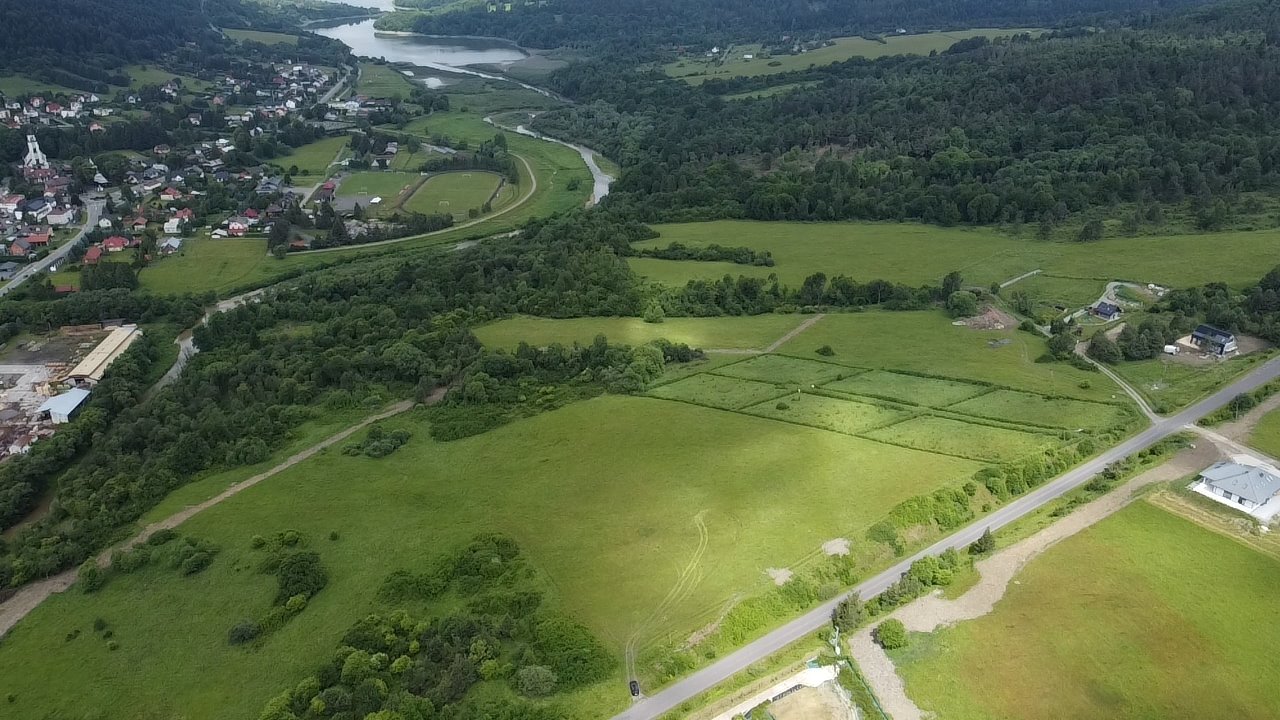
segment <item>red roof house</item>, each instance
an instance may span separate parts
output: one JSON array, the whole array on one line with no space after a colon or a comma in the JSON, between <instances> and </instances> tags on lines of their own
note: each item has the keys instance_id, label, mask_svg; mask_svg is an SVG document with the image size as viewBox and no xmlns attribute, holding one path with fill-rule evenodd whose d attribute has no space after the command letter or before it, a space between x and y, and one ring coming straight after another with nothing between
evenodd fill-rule
<instances>
[{"instance_id":1,"label":"red roof house","mask_svg":"<svg viewBox=\"0 0 1280 720\"><path fill-rule=\"evenodd\" d=\"M39 246L44 245L48 245L50 241L50 233L47 231L33 234L27 236L27 239L30 244Z\"/></svg>"},{"instance_id":2,"label":"red roof house","mask_svg":"<svg viewBox=\"0 0 1280 720\"><path fill-rule=\"evenodd\" d=\"M83 259L83 263L86 265L96 265L100 261L102 253L102 248L95 246L87 250Z\"/></svg>"},{"instance_id":3,"label":"red roof house","mask_svg":"<svg viewBox=\"0 0 1280 720\"><path fill-rule=\"evenodd\" d=\"M119 236L113 236L106 239L102 242L102 246L108 253L120 252L126 249L130 243L126 238Z\"/></svg>"}]
</instances>

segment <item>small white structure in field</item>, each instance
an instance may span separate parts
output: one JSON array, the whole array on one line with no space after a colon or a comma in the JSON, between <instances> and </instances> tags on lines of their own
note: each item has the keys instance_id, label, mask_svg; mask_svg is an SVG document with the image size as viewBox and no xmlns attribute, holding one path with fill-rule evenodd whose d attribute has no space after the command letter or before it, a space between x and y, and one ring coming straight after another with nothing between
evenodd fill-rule
<instances>
[{"instance_id":1,"label":"small white structure in field","mask_svg":"<svg viewBox=\"0 0 1280 720\"><path fill-rule=\"evenodd\" d=\"M1176 345L1165 345L1163 349L1164 354L1171 355L1178 355L1181 349Z\"/></svg>"},{"instance_id":2,"label":"small white structure in field","mask_svg":"<svg viewBox=\"0 0 1280 720\"><path fill-rule=\"evenodd\" d=\"M370 205L376 205L382 203L382 199L379 195L378 197L374 197L368 201Z\"/></svg>"},{"instance_id":3,"label":"small white structure in field","mask_svg":"<svg viewBox=\"0 0 1280 720\"><path fill-rule=\"evenodd\" d=\"M743 59L746 60L753 60L754 58L754 54L748 53L743 55Z\"/></svg>"}]
</instances>

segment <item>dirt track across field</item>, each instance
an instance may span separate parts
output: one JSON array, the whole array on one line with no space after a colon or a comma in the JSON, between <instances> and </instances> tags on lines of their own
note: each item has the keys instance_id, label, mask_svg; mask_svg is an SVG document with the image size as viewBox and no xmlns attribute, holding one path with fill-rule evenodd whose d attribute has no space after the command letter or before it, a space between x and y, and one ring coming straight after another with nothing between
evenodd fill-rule
<instances>
[{"instance_id":1,"label":"dirt track across field","mask_svg":"<svg viewBox=\"0 0 1280 720\"><path fill-rule=\"evenodd\" d=\"M407 411L415 404L411 401L402 401L292 456L268 470L234 485L212 498L196 505L190 506L162 520L147 526L135 536L117 546L104 551L96 557L99 567L109 566L111 553L116 549L133 547L143 542L157 531L176 527L195 515L228 499L346 439L370 424ZM70 588L76 580L76 570L72 569L23 587L12 597L0 605L0 638L47 598ZM428 400L428 404L437 402L444 397L444 389L439 389Z\"/></svg>"}]
</instances>

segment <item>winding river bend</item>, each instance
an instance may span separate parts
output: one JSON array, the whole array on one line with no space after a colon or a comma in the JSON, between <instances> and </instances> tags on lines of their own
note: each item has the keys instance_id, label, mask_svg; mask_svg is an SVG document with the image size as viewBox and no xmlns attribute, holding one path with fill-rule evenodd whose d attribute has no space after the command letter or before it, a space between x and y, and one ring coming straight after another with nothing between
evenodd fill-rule
<instances>
[{"instance_id":1,"label":"winding river bend","mask_svg":"<svg viewBox=\"0 0 1280 720\"><path fill-rule=\"evenodd\" d=\"M461 37L440 37L378 32L374 27L375 20L370 19L324 27L314 27L311 31L343 42L357 55L385 59L390 62L402 62L447 73L467 75L511 83L551 98L565 100L549 90L503 76L472 69L468 65L505 66L527 58L529 54L521 48L502 39ZM593 177L593 194L588 204L596 204L607 195L614 178L599 167L595 152L586 147L529 130L522 125L514 128L499 125L489 118L485 118L486 122L523 135L569 147L579 153ZM362 0L361 5L388 11L393 9L394 0ZM413 78L431 87L441 86L440 78Z\"/></svg>"}]
</instances>

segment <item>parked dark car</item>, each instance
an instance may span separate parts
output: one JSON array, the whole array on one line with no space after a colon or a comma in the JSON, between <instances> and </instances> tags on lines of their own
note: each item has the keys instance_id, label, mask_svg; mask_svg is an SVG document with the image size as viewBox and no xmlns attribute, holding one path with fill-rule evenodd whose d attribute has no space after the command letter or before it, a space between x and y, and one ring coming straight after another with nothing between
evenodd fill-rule
<instances>
[{"instance_id":1,"label":"parked dark car","mask_svg":"<svg viewBox=\"0 0 1280 720\"><path fill-rule=\"evenodd\" d=\"M633 697L638 697L640 694L640 686L637 680L631 680L629 684L630 692Z\"/></svg>"}]
</instances>

